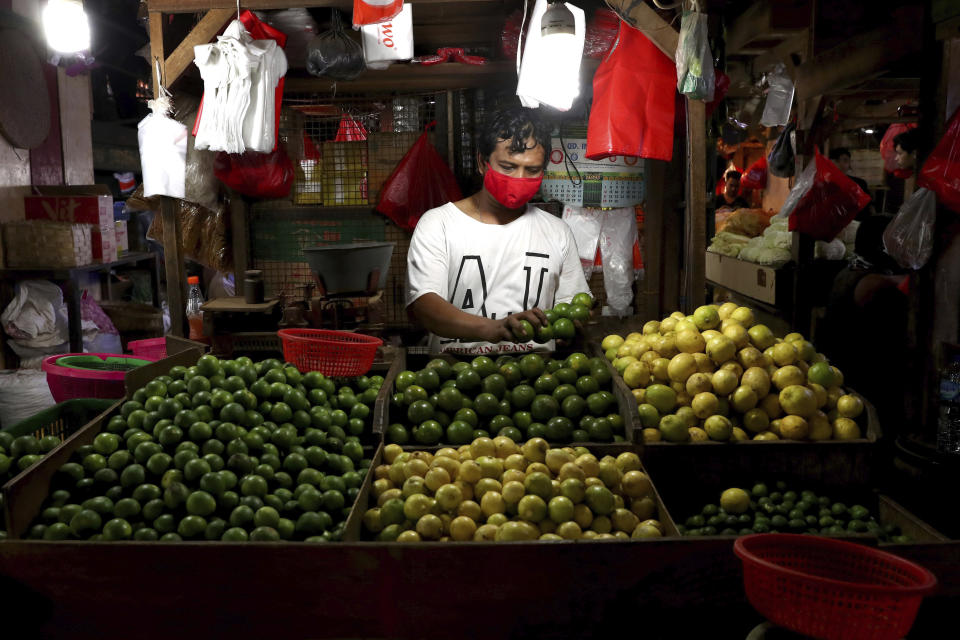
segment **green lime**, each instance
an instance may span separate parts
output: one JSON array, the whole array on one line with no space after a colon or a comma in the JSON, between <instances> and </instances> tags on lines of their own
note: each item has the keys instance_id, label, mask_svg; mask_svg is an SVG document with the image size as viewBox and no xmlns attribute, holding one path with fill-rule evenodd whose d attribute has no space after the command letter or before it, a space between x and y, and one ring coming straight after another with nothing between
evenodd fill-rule
<instances>
[{"instance_id":1,"label":"green lime","mask_svg":"<svg viewBox=\"0 0 960 640\"><path fill-rule=\"evenodd\" d=\"M533 325L527 320L519 320L519 327L513 329L513 334L516 341L521 342L527 342L533 339L536 334Z\"/></svg>"},{"instance_id":2,"label":"green lime","mask_svg":"<svg viewBox=\"0 0 960 640\"><path fill-rule=\"evenodd\" d=\"M572 305L580 305L589 309L593 307L594 301L591 295L585 292L582 292L575 295L572 300Z\"/></svg>"},{"instance_id":3,"label":"green lime","mask_svg":"<svg viewBox=\"0 0 960 640\"><path fill-rule=\"evenodd\" d=\"M407 413L407 417L410 422L417 424L430 420L434 417L434 408L427 400L417 400L408 407Z\"/></svg>"},{"instance_id":4,"label":"green lime","mask_svg":"<svg viewBox=\"0 0 960 640\"><path fill-rule=\"evenodd\" d=\"M565 317L560 317L552 326L555 337L562 340L572 340L575 336L576 330L572 320Z\"/></svg>"},{"instance_id":5,"label":"green lime","mask_svg":"<svg viewBox=\"0 0 960 640\"><path fill-rule=\"evenodd\" d=\"M450 444L459 445L468 444L472 441L473 427L468 423L461 420L454 420L449 425L446 432L447 440Z\"/></svg>"},{"instance_id":6,"label":"green lime","mask_svg":"<svg viewBox=\"0 0 960 640\"><path fill-rule=\"evenodd\" d=\"M394 423L389 425L385 434L387 443L406 444L409 440L409 434L406 428L402 424Z\"/></svg>"},{"instance_id":7,"label":"green lime","mask_svg":"<svg viewBox=\"0 0 960 640\"><path fill-rule=\"evenodd\" d=\"M188 515L180 521L177 528L177 532L181 537L186 539L199 537L205 532L207 525L207 521L202 517L198 515Z\"/></svg>"},{"instance_id":8,"label":"green lime","mask_svg":"<svg viewBox=\"0 0 960 640\"><path fill-rule=\"evenodd\" d=\"M279 532L275 529L271 527L257 527L250 533L249 540L257 542L268 542L279 541L281 538Z\"/></svg>"},{"instance_id":9,"label":"green lime","mask_svg":"<svg viewBox=\"0 0 960 640\"><path fill-rule=\"evenodd\" d=\"M570 308L568 316L571 321L579 322L583 323L588 321L590 317L590 311L588 307L578 304L573 304Z\"/></svg>"},{"instance_id":10,"label":"green lime","mask_svg":"<svg viewBox=\"0 0 960 640\"><path fill-rule=\"evenodd\" d=\"M70 518L69 523L70 530L77 536L83 537L91 533L100 531L102 520L99 513L91 509L80 509ZM61 523L63 518L63 514L61 509Z\"/></svg>"},{"instance_id":11,"label":"green lime","mask_svg":"<svg viewBox=\"0 0 960 640\"><path fill-rule=\"evenodd\" d=\"M567 318L569 315L571 304L562 302L557 304L553 307L553 311L556 315L558 320L559 319Z\"/></svg>"},{"instance_id":12,"label":"green lime","mask_svg":"<svg viewBox=\"0 0 960 640\"><path fill-rule=\"evenodd\" d=\"M103 535L106 540L123 540L131 538L133 531L129 522L122 518L114 518L103 525Z\"/></svg>"},{"instance_id":13,"label":"green lime","mask_svg":"<svg viewBox=\"0 0 960 640\"><path fill-rule=\"evenodd\" d=\"M456 377L456 385L459 390L464 393L472 391L478 388L481 384L482 379L479 373L474 368L469 368L461 371Z\"/></svg>"},{"instance_id":14,"label":"green lime","mask_svg":"<svg viewBox=\"0 0 960 640\"><path fill-rule=\"evenodd\" d=\"M552 396L546 395L537 395L531 404L530 411L533 420L544 423L556 416L559 410L559 406L557 402Z\"/></svg>"},{"instance_id":15,"label":"green lime","mask_svg":"<svg viewBox=\"0 0 960 640\"><path fill-rule=\"evenodd\" d=\"M433 420L428 420L413 428L412 433L413 437L418 443L426 445L432 445L439 442L443 435L443 429L437 421Z\"/></svg>"},{"instance_id":16,"label":"green lime","mask_svg":"<svg viewBox=\"0 0 960 640\"><path fill-rule=\"evenodd\" d=\"M521 372L526 379L531 380L535 379L545 372L546 366L542 356L538 354L527 354L520 359L519 365Z\"/></svg>"}]
</instances>

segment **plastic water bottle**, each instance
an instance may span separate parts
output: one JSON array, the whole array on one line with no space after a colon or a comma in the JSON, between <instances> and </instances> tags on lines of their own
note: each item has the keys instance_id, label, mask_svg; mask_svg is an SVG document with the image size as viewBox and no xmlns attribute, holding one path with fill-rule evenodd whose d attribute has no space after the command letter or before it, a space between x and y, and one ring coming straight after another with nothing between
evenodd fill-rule
<instances>
[{"instance_id":1,"label":"plastic water bottle","mask_svg":"<svg viewBox=\"0 0 960 640\"><path fill-rule=\"evenodd\" d=\"M204 303L204 299L199 286L199 277L191 275L188 279L189 290L186 311L189 327L189 338L192 340L198 340L203 338L203 314L201 307Z\"/></svg>"},{"instance_id":2,"label":"plastic water bottle","mask_svg":"<svg viewBox=\"0 0 960 640\"><path fill-rule=\"evenodd\" d=\"M960 356L955 356L950 364L942 370L939 385L939 413L937 447L941 453L960 454Z\"/></svg>"}]
</instances>

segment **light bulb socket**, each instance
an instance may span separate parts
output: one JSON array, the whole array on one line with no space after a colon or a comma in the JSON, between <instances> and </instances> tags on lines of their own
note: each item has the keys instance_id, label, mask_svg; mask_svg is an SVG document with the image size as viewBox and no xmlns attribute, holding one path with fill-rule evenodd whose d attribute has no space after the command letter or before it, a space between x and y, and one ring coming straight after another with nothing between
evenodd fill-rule
<instances>
[{"instance_id":1,"label":"light bulb socket","mask_svg":"<svg viewBox=\"0 0 960 640\"><path fill-rule=\"evenodd\" d=\"M557 1L549 4L541 20L541 36L558 35L575 35L575 22L573 14L562 1Z\"/></svg>"}]
</instances>

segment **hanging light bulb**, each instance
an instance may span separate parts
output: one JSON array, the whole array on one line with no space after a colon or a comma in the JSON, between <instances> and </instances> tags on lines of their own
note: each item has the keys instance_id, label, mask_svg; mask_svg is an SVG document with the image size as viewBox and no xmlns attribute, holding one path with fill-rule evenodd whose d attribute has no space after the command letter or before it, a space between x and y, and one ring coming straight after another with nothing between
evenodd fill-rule
<instances>
[{"instance_id":1,"label":"hanging light bulb","mask_svg":"<svg viewBox=\"0 0 960 640\"><path fill-rule=\"evenodd\" d=\"M90 31L88 19L83 7L81 0L48 0L47 4L42 13L42 22L47 43L54 50L61 53L74 53L89 50L90 46Z\"/></svg>"},{"instance_id":2,"label":"hanging light bulb","mask_svg":"<svg viewBox=\"0 0 960 640\"><path fill-rule=\"evenodd\" d=\"M579 95L580 71L584 39L585 25L583 10L558 0L551 0L544 9L540 2L534 10L533 22L530 26L529 41L523 55L518 92L525 106L538 106L543 103L562 111L569 110L575 98ZM532 36L539 27L539 39Z\"/></svg>"}]
</instances>

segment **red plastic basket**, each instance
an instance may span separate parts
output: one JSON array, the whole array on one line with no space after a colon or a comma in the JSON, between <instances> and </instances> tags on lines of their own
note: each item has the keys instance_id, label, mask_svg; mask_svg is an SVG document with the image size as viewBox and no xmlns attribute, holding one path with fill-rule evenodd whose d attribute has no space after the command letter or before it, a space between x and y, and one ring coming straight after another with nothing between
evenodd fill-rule
<instances>
[{"instance_id":1,"label":"red plastic basket","mask_svg":"<svg viewBox=\"0 0 960 640\"><path fill-rule=\"evenodd\" d=\"M54 399L57 403L76 398L101 398L110 399L123 397L126 392L124 385L125 371L102 371L73 368L58 365L56 360L69 356L94 356L104 360L108 358L122 358L123 356L116 354L87 353L61 354L45 358L41 367L47 374L48 386ZM155 361L155 359L137 355L136 360Z\"/></svg>"},{"instance_id":2,"label":"red plastic basket","mask_svg":"<svg viewBox=\"0 0 960 640\"><path fill-rule=\"evenodd\" d=\"M282 343L285 361L294 364L301 372L316 371L332 377L358 376L367 373L372 366L378 347L384 343L378 338L355 333L325 330L307 329L285 329L277 331Z\"/></svg>"},{"instance_id":3,"label":"red plastic basket","mask_svg":"<svg viewBox=\"0 0 960 640\"><path fill-rule=\"evenodd\" d=\"M858 544L814 536L790 534L754 534L736 539L734 551L743 563L745 592L752 606L770 621L784 628L825 640L897 640L904 637L912 626L923 597L935 589L938 580L927 569L891 554Z\"/></svg>"},{"instance_id":4,"label":"red plastic basket","mask_svg":"<svg viewBox=\"0 0 960 640\"><path fill-rule=\"evenodd\" d=\"M128 347L134 356L151 358L157 360L163 359L167 357L166 348L166 337L155 338L132 341L128 343Z\"/></svg>"}]
</instances>

